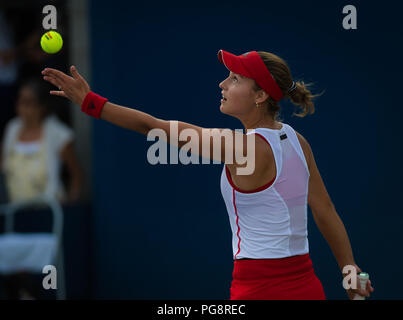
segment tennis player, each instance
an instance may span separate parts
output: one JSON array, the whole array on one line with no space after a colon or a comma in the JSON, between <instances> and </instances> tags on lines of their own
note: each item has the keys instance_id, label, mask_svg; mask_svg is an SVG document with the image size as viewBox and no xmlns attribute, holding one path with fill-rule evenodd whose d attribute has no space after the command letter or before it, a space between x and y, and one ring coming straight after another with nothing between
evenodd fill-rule
<instances>
[{"instance_id":1,"label":"tennis player","mask_svg":"<svg viewBox=\"0 0 403 320\"><path fill-rule=\"evenodd\" d=\"M247 149L247 134L254 134L255 170L251 175L238 175L236 169L246 164L225 162L226 151L235 154L235 143L231 146L221 143L221 154L224 165L221 177L221 190L227 209L233 235L232 243L234 258L233 278L230 291L230 299L252 299L256 300L277 299L326 299L320 280L316 277L309 254L307 231L307 204L311 207L315 222L328 243L342 272L344 266L351 265L356 267L357 272L361 272L355 261L347 232L328 194L316 164L313 153L307 140L290 126L279 121L279 101L286 97L303 110L297 115L301 117L314 112L313 96L303 81L294 82L286 61L271 53L252 51L239 56L220 50L218 54L219 61L229 70L229 76L218 85L222 89L221 112L239 119L245 128L243 154ZM138 110L117 105L92 92L88 84L73 65L70 69L72 77L58 70L46 68L42 72L44 79L57 87L51 94L68 98L81 107L82 111L91 116L146 135L152 129L163 129L170 138L171 122L156 118ZM365 290L359 288L346 290L350 300L356 293L367 298L374 289L369 281ZM197 133L202 147L202 127L183 122L177 122L179 134L184 129L193 129ZM179 148L188 142L179 140Z\"/></svg>"}]
</instances>

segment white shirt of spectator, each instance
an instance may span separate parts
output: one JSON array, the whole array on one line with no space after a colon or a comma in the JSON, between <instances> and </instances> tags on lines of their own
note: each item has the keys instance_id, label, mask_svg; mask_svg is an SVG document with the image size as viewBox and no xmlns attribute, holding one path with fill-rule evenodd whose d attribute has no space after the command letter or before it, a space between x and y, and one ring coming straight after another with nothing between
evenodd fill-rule
<instances>
[{"instance_id":1,"label":"white shirt of spectator","mask_svg":"<svg viewBox=\"0 0 403 320\"><path fill-rule=\"evenodd\" d=\"M22 123L21 119L17 117L11 120L7 125L5 130L3 146L3 169L7 181L16 169L11 162L17 153L26 155L31 154L32 158L31 169L38 170L36 179L41 180L46 177L45 186L41 195L62 200L65 194L60 174L61 164L61 159L60 154L62 150L67 144L73 140L74 136L73 131L54 116L47 117L44 121L43 134L40 141L25 143L21 143L18 138ZM11 200L16 199L15 195Z\"/></svg>"}]
</instances>

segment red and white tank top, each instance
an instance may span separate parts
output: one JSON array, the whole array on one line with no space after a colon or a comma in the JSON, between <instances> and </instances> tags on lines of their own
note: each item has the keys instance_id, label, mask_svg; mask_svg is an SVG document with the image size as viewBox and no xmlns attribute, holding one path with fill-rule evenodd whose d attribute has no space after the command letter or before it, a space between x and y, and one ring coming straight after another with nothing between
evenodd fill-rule
<instances>
[{"instance_id":1,"label":"red and white tank top","mask_svg":"<svg viewBox=\"0 0 403 320\"><path fill-rule=\"evenodd\" d=\"M247 258L259 259L282 258L309 253L307 234L307 201L308 195L309 171L304 154L296 134L292 127L282 122L282 128L278 130L263 128L257 128L248 132L248 134L257 134L266 140L273 150L276 168L276 177L265 185L255 190L249 191L240 190L233 184L229 170L224 166L221 177L221 191L227 208L232 232L232 243L234 259Z\"/></svg>"}]
</instances>

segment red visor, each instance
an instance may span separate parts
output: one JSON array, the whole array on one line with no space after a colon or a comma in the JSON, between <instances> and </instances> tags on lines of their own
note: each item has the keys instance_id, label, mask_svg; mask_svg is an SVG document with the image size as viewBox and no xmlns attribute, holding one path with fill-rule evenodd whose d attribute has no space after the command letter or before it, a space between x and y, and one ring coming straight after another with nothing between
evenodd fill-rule
<instances>
[{"instance_id":1,"label":"red visor","mask_svg":"<svg viewBox=\"0 0 403 320\"><path fill-rule=\"evenodd\" d=\"M221 49L218 53L218 57L221 63L223 63L229 70L233 72L255 80L258 85L276 101L280 101L283 97L283 93L261 58L256 51L252 51L239 56L235 55Z\"/></svg>"}]
</instances>

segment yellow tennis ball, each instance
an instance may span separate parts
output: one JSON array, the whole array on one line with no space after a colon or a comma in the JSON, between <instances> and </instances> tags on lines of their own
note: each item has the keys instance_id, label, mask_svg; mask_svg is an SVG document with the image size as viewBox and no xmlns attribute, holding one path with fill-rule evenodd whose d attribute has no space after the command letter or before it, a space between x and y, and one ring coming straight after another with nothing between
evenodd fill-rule
<instances>
[{"instance_id":1,"label":"yellow tennis ball","mask_svg":"<svg viewBox=\"0 0 403 320\"><path fill-rule=\"evenodd\" d=\"M54 31L48 31L41 37L41 41L40 43L42 48L46 53L53 54L59 52L63 45L63 40L61 36L58 32Z\"/></svg>"}]
</instances>

